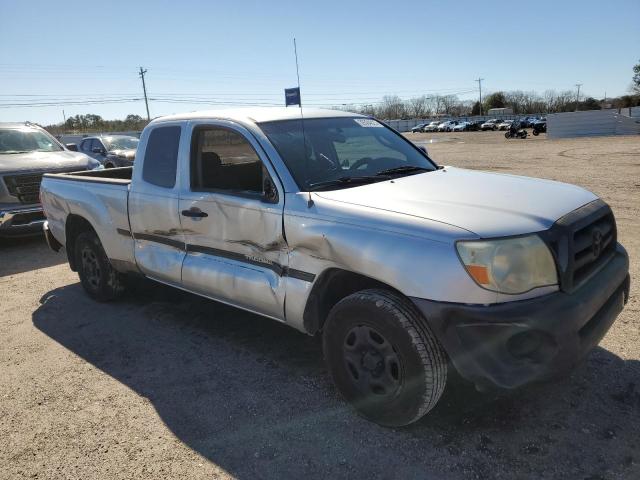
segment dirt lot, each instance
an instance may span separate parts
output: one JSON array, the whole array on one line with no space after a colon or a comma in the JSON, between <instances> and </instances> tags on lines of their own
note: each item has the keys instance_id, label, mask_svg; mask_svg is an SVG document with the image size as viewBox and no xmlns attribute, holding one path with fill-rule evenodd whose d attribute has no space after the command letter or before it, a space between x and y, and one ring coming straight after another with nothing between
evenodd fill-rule
<instances>
[{"instance_id":1,"label":"dirt lot","mask_svg":"<svg viewBox=\"0 0 640 480\"><path fill-rule=\"evenodd\" d=\"M638 282L632 282L631 300L600 346L570 378L502 395L479 393L460 381L452 382L438 407L419 423L405 429L384 429L360 419L339 399L325 374L318 342L277 323L157 285L141 287L117 304L98 304L88 300L62 254L51 253L40 239L5 242L0 247L0 478L102 479L113 478L361 478L576 478L585 479L640 478L640 306ZM408 134L413 141L425 141L432 156L443 164L549 178L578 184L596 192L612 205L617 216L621 240L632 255L632 278L640 279L640 137L548 141L540 138L506 141L500 133Z\"/></svg>"}]
</instances>

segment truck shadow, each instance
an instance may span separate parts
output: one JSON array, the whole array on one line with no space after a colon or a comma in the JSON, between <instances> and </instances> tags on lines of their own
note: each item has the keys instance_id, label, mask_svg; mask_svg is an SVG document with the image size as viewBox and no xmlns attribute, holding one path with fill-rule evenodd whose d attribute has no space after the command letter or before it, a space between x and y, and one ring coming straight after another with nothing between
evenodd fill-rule
<instances>
[{"instance_id":1,"label":"truck shadow","mask_svg":"<svg viewBox=\"0 0 640 480\"><path fill-rule=\"evenodd\" d=\"M535 386L507 395L480 394L464 382L453 381L437 407L423 420L405 429L384 429L359 418L336 395L323 366L319 341L278 323L157 284L139 287L118 304L97 304L86 297L78 283L48 292L33 315L33 324L47 336L150 401L168 428L186 445L236 477L255 478L385 477L406 478L458 477L491 478L501 471L508 477L584 477L614 472L626 476L637 471L639 462L637 429L640 424L640 362L623 360L600 347L572 377L558 383Z\"/></svg>"},{"instance_id":2,"label":"truck shadow","mask_svg":"<svg viewBox=\"0 0 640 480\"><path fill-rule=\"evenodd\" d=\"M29 271L61 264L67 261L66 255L63 251L55 253L47 245L43 235L36 236L14 238L0 238L0 277L21 273Z\"/></svg>"}]
</instances>

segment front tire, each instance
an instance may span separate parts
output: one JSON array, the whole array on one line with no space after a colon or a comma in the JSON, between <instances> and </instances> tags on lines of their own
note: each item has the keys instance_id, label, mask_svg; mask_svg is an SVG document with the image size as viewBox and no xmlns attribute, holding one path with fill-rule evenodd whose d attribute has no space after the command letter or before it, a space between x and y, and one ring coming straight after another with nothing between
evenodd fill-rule
<instances>
[{"instance_id":1,"label":"front tire","mask_svg":"<svg viewBox=\"0 0 640 480\"><path fill-rule=\"evenodd\" d=\"M79 234L75 241L75 258L79 277L82 285L87 294L95 300L102 302L112 301L120 297L124 292L124 275L114 270L96 234L92 231L87 231Z\"/></svg>"},{"instance_id":2,"label":"front tire","mask_svg":"<svg viewBox=\"0 0 640 480\"><path fill-rule=\"evenodd\" d=\"M384 426L403 426L417 421L434 407L444 391L447 375L447 363L444 351L421 315L410 301L394 293L383 290L365 290L351 295L338 302L329 313L323 332L323 349L327 368L337 388L345 399L352 404L358 413L369 420Z\"/></svg>"}]
</instances>

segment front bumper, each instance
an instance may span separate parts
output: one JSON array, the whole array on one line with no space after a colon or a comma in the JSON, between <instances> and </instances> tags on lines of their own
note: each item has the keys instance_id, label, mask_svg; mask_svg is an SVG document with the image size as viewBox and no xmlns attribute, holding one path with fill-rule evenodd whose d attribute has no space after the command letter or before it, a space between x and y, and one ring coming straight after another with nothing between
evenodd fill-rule
<instances>
[{"instance_id":1,"label":"front bumper","mask_svg":"<svg viewBox=\"0 0 640 480\"><path fill-rule=\"evenodd\" d=\"M616 252L609 262L582 286L572 293L557 292L532 299L484 306L440 302L411 298L423 314L461 376L473 382L481 389L493 387L515 388L525 384L554 377L565 372L583 359L602 339L628 299L630 283L628 255L621 245L617 245Z\"/></svg>"},{"instance_id":2,"label":"front bumper","mask_svg":"<svg viewBox=\"0 0 640 480\"><path fill-rule=\"evenodd\" d=\"M7 237L31 235L41 233L45 219L42 207L37 205L36 207L20 208L0 210L0 237Z\"/></svg>"}]
</instances>

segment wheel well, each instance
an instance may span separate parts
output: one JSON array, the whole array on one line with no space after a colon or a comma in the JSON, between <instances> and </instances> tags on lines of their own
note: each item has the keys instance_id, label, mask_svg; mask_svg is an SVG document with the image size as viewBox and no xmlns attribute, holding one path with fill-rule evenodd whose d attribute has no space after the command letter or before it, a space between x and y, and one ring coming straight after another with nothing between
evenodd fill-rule
<instances>
[{"instance_id":1,"label":"wheel well","mask_svg":"<svg viewBox=\"0 0 640 480\"><path fill-rule=\"evenodd\" d=\"M70 214L67 218L65 228L66 243L65 247L67 254L69 264L72 271L77 271L77 267L75 263L74 253L75 249L75 241L79 234L88 231L93 231L95 234L95 230L89 222L84 218L78 215Z\"/></svg>"},{"instance_id":2,"label":"wheel well","mask_svg":"<svg viewBox=\"0 0 640 480\"><path fill-rule=\"evenodd\" d=\"M309 334L313 335L321 330L332 307L342 299L354 293L365 289L376 288L380 288L397 292L394 288L384 283L369 277L359 274L340 269L329 269L321 274L312 288L307 301L303 317L303 322L305 329Z\"/></svg>"}]
</instances>

